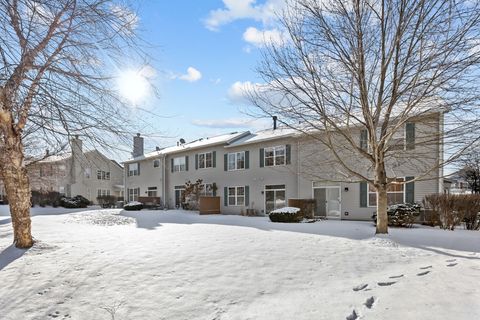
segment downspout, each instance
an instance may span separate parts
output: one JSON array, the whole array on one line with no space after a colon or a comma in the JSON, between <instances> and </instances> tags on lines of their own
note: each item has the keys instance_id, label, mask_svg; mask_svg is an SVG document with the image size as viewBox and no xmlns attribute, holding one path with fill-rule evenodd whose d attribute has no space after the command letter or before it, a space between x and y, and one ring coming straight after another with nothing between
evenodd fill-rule
<instances>
[{"instance_id":1,"label":"downspout","mask_svg":"<svg viewBox=\"0 0 480 320\"><path fill-rule=\"evenodd\" d=\"M124 164L123 176L124 184L124 190L123 188L124 193L123 200L125 205L127 202L127 198L126 200L127 194L127 168L128 164Z\"/></svg>"},{"instance_id":2,"label":"downspout","mask_svg":"<svg viewBox=\"0 0 480 320\"><path fill-rule=\"evenodd\" d=\"M439 161L438 178L438 193L443 195L444 191L444 187L443 183L444 175L444 125L444 113L445 112L441 111L439 117L439 132L440 136L439 137Z\"/></svg>"},{"instance_id":3,"label":"downspout","mask_svg":"<svg viewBox=\"0 0 480 320\"><path fill-rule=\"evenodd\" d=\"M300 152L299 148L300 144L299 140L297 138L297 160L296 158L297 164L297 175L296 173L297 179L297 198L300 198L300 158L299 156Z\"/></svg>"},{"instance_id":4,"label":"downspout","mask_svg":"<svg viewBox=\"0 0 480 320\"><path fill-rule=\"evenodd\" d=\"M165 168L166 160L166 155L163 155L163 163L162 180L162 186L163 184L162 191L163 195L164 209L167 208L166 195L166 175L166 166Z\"/></svg>"}]
</instances>

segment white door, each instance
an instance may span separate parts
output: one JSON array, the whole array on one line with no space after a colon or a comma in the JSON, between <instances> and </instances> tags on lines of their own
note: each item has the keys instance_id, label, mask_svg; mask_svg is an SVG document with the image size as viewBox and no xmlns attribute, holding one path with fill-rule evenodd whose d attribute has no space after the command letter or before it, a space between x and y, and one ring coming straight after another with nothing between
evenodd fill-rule
<instances>
[{"instance_id":1,"label":"white door","mask_svg":"<svg viewBox=\"0 0 480 320\"><path fill-rule=\"evenodd\" d=\"M330 188L326 188L326 207L327 217L334 218L340 218L341 216L341 209L340 188L338 187L334 187Z\"/></svg>"}]
</instances>

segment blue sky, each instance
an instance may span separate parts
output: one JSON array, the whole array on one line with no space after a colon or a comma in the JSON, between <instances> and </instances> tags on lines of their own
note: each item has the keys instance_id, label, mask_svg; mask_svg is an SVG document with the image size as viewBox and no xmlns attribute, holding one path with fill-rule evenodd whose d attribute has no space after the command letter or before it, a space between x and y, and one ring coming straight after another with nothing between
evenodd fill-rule
<instances>
[{"instance_id":1,"label":"blue sky","mask_svg":"<svg viewBox=\"0 0 480 320\"><path fill-rule=\"evenodd\" d=\"M198 1L178 0L174 1L142 1L138 7L140 35L155 47L148 50L154 60L150 63L155 70L155 75L151 80L158 90L158 97L150 96L137 104L143 108L147 108L155 114L166 118L152 116L148 121L148 125L143 127L142 134L146 135L146 149L153 149L155 145L164 146L172 144L180 138L184 138L188 141L201 137L239 130L257 130L270 124L267 120L255 121L242 112L245 108L245 103L241 103L237 98L243 83L260 81L254 70L260 59L260 49L266 38L274 40L280 36L274 25L273 12L280 9L282 0L206 0Z\"/></svg>"}]
</instances>

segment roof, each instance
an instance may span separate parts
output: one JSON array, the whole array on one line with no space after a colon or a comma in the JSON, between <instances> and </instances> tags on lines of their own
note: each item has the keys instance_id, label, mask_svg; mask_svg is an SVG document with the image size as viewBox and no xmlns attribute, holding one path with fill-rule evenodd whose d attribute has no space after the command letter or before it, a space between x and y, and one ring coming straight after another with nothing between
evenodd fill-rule
<instances>
[{"instance_id":1,"label":"roof","mask_svg":"<svg viewBox=\"0 0 480 320\"><path fill-rule=\"evenodd\" d=\"M234 132L211 137L202 138L186 143L175 146L168 147L158 150L133 158L127 160L122 163L127 163L139 161L159 157L168 154L172 154L202 148L209 146L224 144L231 144L235 141L251 134L248 130L243 132Z\"/></svg>"},{"instance_id":2,"label":"roof","mask_svg":"<svg viewBox=\"0 0 480 320\"><path fill-rule=\"evenodd\" d=\"M249 144L257 143L267 141L274 140L282 138L291 137L298 135L298 130L286 127L281 127L276 129L269 129L256 132L243 137L235 141L227 146L225 147L234 147Z\"/></svg>"}]
</instances>

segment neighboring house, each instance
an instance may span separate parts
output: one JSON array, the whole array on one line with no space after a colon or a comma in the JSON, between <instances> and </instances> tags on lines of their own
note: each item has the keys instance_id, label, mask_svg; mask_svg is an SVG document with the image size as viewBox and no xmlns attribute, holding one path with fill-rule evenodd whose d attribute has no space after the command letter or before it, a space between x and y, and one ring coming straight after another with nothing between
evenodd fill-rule
<instances>
[{"instance_id":1,"label":"neighboring house","mask_svg":"<svg viewBox=\"0 0 480 320\"><path fill-rule=\"evenodd\" d=\"M0 204L3 204L4 202L5 196L5 192L3 184L3 183L0 179Z\"/></svg>"},{"instance_id":2,"label":"neighboring house","mask_svg":"<svg viewBox=\"0 0 480 320\"><path fill-rule=\"evenodd\" d=\"M134 139L134 149L133 158L125 161L125 179L126 201L137 201L138 197L149 196L159 197L162 204L169 208L180 207L185 183L202 179L206 186L206 194L221 196L221 213L232 214L239 214L253 208L258 214L264 214L288 204L288 198L316 199L316 215L344 219L370 219L376 208L376 193L364 182L353 180L349 183L337 182L345 179L344 170L332 159L331 152L313 140L301 135L292 129L276 128L257 132L237 132L185 143L143 154L143 138L138 134ZM432 142L432 132L436 136L441 128L441 113L427 117L412 119L399 133L398 137L394 137L392 147L399 156L394 159L389 159L389 166L402 181L412 180L427 168L433 166L441 160L442 150L440 138ZM388 194L389 203L421 202L425 195L444 191L441 168L433 171L419 181L393 186ZM370 165L345 152L346 160L368 171ZM422 135L429 136L428 141L417 146L414 140L421 141ZM358 130L358 138L361 144L365 139L365 132ZM211 189L212 184L216 186L216 190ZM370 147L365 143L365 148Z\"/></svg>"},{"instance_id":3,"label":"neighboring house","mask_svg":"<svg viewBox=\"0 0 480 320\"><path fill-rule=\"evenodd\" d=\"M97 203L97 196L102 195L112 195L123 199L123 168L115 161L109 159L97 150L87 151L83 151L83 144L81 139L75 137L71 142L72 152L55 155L47 155L42 159L38 161L32 161L27 166L32 191L48 192L54 191L69 197L79 195L83 196L94 203ZM0 194L3 187L0 182Z\"/></svg>"}]
</instances>

